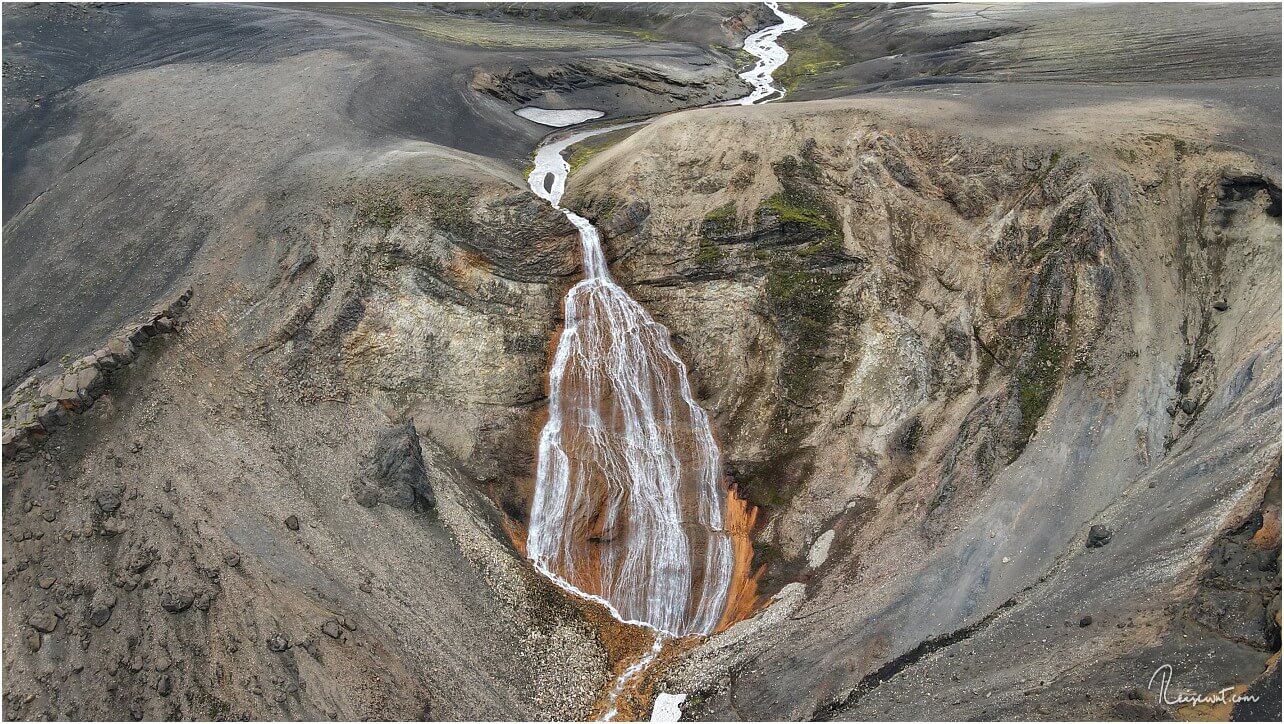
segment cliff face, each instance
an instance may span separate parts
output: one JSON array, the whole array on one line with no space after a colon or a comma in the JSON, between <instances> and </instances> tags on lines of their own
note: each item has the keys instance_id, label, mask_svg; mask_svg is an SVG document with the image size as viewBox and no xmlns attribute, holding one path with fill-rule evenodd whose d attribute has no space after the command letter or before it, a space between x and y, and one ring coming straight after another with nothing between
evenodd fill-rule
<instances>
[{"instance_id":1,"label":"cliff face","mask_svg":"<svg viewBox=\"0 0 1284 724\"><path fill-rule=\"evenodd\" d=\"M930 651L986 634L975 655L1001 659L1037 641L1049 657L1019 668L1031 699L1014 684L995 703L970 700L963 687L1006 687L1012 663L959 684L921 681L898 686L913 693L953 687L967 704L939 699L934 714L1018 712L1086 684L1056 657L1070 647L1112 672L1126 660L1139 672L1116 676L1085 704L1058 703L1061 716L1104 716L1190 639L1172 638L1212 537L1272 500L1266 489L1278 477L1279 187L1251 157L1211 148L1197 123L1160 129L1123 114L1125 132L1091 136L1052 123L1022 138L1002 130L957 132L946 103L852 102L695 113L661 120L598 155L571 184L572 203L607 231L607 251L620 282L670 328L717 429L732 480L761 509L754 543L767 592L784 590L763 616L712 639L676 665L662 685L704 699L690 711L714 718L921 717L890 693L882 710L855 706L868 689ZM1254 679L1279 641L1273 613L1254 618L1252 643L1222 627L1203 628L1194 638L1226 648L1233 663L1200 683L1206 689ZM1093 524L1114 535L1103 548L1084 545ZM1270 604L1278 579L1245 597ZM1097 632L1118 625L1123 642Z\"/></svg>"}]
</instances>

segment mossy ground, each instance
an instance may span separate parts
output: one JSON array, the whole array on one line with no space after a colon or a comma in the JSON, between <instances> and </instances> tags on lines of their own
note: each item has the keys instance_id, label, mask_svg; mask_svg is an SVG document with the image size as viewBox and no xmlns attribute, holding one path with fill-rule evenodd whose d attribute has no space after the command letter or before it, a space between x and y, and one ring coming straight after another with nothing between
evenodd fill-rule
<instances>
[{"instance_id":1,"label":"mossy ground","mask_svg":"<svg viewBox=\"0 0 1284 724\"><path fill-rule=\"evenodd\" d=\"M444 231L461 235L470 235L476 229L473 217L473 199L477 190L464 183L422 179L413 181L386 181L356 189L347 201L355 207L356 223L390 229L408 215L427 216L433 225Z\"/></svg>"},{"instance_id":2,"label":"mossy ground","mask_svg":"<svg viewBox=\"0 0 1284 724\"><path fill-rule=\"evenodd\" d=\"M790 92L804 88L820 76L843 67L853 60L843 48L826 38L824 21L845 17L855 17L847 3L805 4L795 3L786 10L801 17L810 24L799 31L783 35L780 42L789 52L788 60L774 75L775 80Z\"/></svg>"}]
</instances>

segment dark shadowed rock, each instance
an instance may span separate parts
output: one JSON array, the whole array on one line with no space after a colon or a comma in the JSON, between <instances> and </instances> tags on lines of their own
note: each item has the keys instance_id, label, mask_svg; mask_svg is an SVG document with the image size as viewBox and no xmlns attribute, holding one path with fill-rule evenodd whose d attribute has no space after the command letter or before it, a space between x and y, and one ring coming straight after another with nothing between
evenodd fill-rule
<instances>
[{"instance_id":1,"label":"dark shadowed rock","mask_svg":"<svg viewBox=\"0 0 1284 724\"><path fill-rule=\"evenodd\" d=\"M357 502L367 508L381 502L398 507L407 508L420 504L430 508L436 506L435 496L430 486L418 435L411 419L403 424L385 431L379 437L361 478L353 482L353 491Z\"/></svg>"},{"instance_id":2,"label":"dark shadowed rock","mask_svg":"<svg viewBox=\"0 0 1284 724\"><path fill-rule=\"evenodd\" d=\"M109 621L112 615L112 609L105 605L99 604L92 607L89 613L89 621L96 627L102 627Z\"/></svg>"},{"instance_id":3,"label":"dark shadowed rock","mask_svg":"<svg viewBox=\"0 0 1284 724\"><path fill-rule=\"evenodd\" d=\"M1086 544L1088 548L1097 548L1105 546L1111 540L1113 533L1106 527L1100 524L1091 526L1087 539Z\"/></svg>"},{"instance_id":4,"label":"dark shadowed rock","mask_svg":"<svg viewBox=\"0 0 1284 724\"><path fill-rule=\"evenodd\" d=\"M285 526L292 531L298 531L300 527L298 518L294 515L289 515L284 521Z\"/></svg>"},{"instance_id":5,"label":"dark shadowed rock","mask_svg":"<svg viewBox=\"0 0 1284 724\"><path fill-rule=\"evenodd\" d=\"M286 651L290 648L290 643L287 637L281 634L275 634L267 639L267 645L269 650L278 653Z\"/></svg>"},{"instance_id":6,"label":"dark shadowed rock","mask_svg":"<svg viewBox=\"0 0 1284 724\"><path fill-rule=\"evenodd\" d=\"M177 589L164 592L161 596L161 605L163 609L171 613L179 613L191 607L195 600L195 595L192 591L184 589Z\"/></svg>"},{"instance_id":7,"label":"dark shadowed rock","mask_svg":"<svg viewBox=\"0 0 1284 724\"><path fill-rule=\"evenodd\" d=\"M111 513L119 509L121 502L119 495L113 491L103 491L97 495L96 500L98 506L104 513Z\"/></svg>"}]
</instances>

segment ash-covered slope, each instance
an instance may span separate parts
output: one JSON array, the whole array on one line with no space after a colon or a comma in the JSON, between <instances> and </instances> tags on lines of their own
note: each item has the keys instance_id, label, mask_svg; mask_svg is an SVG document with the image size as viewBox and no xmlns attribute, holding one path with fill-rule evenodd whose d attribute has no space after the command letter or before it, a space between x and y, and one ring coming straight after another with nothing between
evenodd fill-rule
<instances>
[{"instance_id":1,"label":"ash-covered slope","mask_svg":"<svg viewBox=\"0 0 1284 724\"><path fill-rule=\"evenodd\" d=\"M780 595L764 612L695 648L655 684L693 696L686 710L695 717L759 719L977 717L1129 718L1172 713L1137 695L1162 663L1174 666L1174 686L1204 692L1255 680L1279 645L1279 337L1280 191L1270 162L1210 143L1223 111L1176 101L1081 107L1073 118L1047 114L1014 123L975 104L899 97L690 112L659 121L596 156L571 185L571 204L600 224L615 275L676 336L740 490L763 509L755 545L767 590Z\"/></svg>"},{"instance_id":2,"label":"ash-covered slope","mask_svg":"<svg viewBox=\"0 0 1284 724\"><path fill-rule=\"evenodd\" d=\"M264 206L299 169L326 165L336 171L382 155L405 142L426 142L500 160L516 172L547 128L511 114L530 101L549 107L594 107L618 116L667 111L743 94L728 57L692 43L646 42L612 27L564 28L555 24L463 18L425 8L356 7L345 13L293 7L145 5L5 7L4 307L6 391L25 373L90 351L115 328L228 255L212 250L224 238L245 236L256 206ZM745 5L727 26L742 34L756 27L753 12Z\"/></svg>"},{"instance_id":3,"label":"ash-covered slope","mask_svg":"<svg viewBox=\"0 0 1284 724\"><path fill-rule=\"evenodd\" d=\"M574 719L588 716L620 657L610 621L573 603L532 570L511 543L496 505L531 475L549 343L579 264L573 228L527 191L518 171L546 129L511 114L515 107L470 83L477 68L577 66L580 80L558 97L577 104L581 88L622 92L602 109L615 116L666 110L740 92L729 59L692 44L647 42L622 32L458 18L421 7L408 24L289 6L5 6L5 398L4 562L5 714L10 718L195 719ZM80 359L190 287L175 333L151 337L105 361ZM84 371L92 389L58 391L80 414L41 417L21 408L66 366ZM639 90L623 76L653 66L668 69ZM586 47L619 73L582 67Z\"/></svg>"}]
</instances>

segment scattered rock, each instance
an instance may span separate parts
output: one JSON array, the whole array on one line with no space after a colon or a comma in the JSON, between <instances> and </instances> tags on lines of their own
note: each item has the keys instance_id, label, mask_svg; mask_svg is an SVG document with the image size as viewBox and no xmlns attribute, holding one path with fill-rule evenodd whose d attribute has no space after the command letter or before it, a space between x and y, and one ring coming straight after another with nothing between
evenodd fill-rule
<instances>
[{"instance_id":1,"label":"scattered rock","mask_svg":"<svg viewBox=\"0 0 1284 724\"><path fill-rule=\"evenodd\" d=\"M195 594L190 591L182 589L165 591L161 596L161 605L163 609L171 613L178 613L188 609L192 606L195 600Z\"/></svg>"},{"instance_id":2,"label":"scattered rock","mask_svg":"<svg viewBox=\"0 0 1284 724\"><path fill-rule=\"evenodd\" d=\"M163 675L159 677L157 684L157 692L162 697L166 697L172 692L172 684L171 677L167 675Z\"/></svg>"},{"instance_id":3,"label":"scattered rock","mask_svg":"<svg viewBox=\"0 0 1284 724\"><path fill-rule=\"evenodd\" d=\"M1113 532L1104 526L1104 525L1092 525L1087 536L1086 546L1089 548L1097 548L1105 546L1112 538Z\"/></svg>"},{"instance_id":4,"label":"scattered rock","mask_svg":"<svg viewBox=\"0 0 1284 724\"><path fill-rule=\"evenodd\" d=\"M1082 617L1079 623L1080 627L1086 627L1090 626L1093 622L1093 617L1090 615Z\"/></svg>"},{"instance_id":5,"label":"scattered rock","mask_svg":"<svg viewBox=\"0 0 1284 724\"><path fill-rule=\"evenodd\" d=\"M298 531L300 527L298 516L290 515L284 521L285 526L292 531Z\"/></svg>"},{"instance_id":6,"label":"scattered rock","mask_svg":"<svg viewBox=\"0 0 1284 724\"><path fill-rule=\"evenodd\" d=\"M1197 405L1194 400L1186 399L1181 402L1180 407L1183 412L1188 415L1193 415L1197 408Z\"/></svg>"},{"instance_id":7,"label":"scattered rock","mask_svg":"<svg viewBox=\"0 0 1284 724\"><path fill-rule=\"evenodd\" d=\"M102 627L109 621L112 615L112 608L106 605L99 604L91 607L89 614L89 621L96 627Z\"/></svg>"},{"instance_id":8,"label":"scattered rock","mask_svg":"<svg viewBox=\"0 0 1284 724\"><path fill-rule=\"evenodd\" d=\"M115 491L102 491L96 497L96 502L99 508L105 513L112 513L119 509L121 502L120 496Z\"/></svg>"},{"instance_id":9,"label":"scattered rock","mask_svg":"<svg viewBox=\"0 0 1284 724\"><path fill-rule=\"evenodd\" d=\"M52 577L43 577L38 581L38 585L41 589L48 590L56 583L56 579Z\"/></svg>"},{"instance_id":10,"label":"scattered rock","mask_svg":"<svg viewBox=\"0 0 1284 724\"><path fill-rule=\"evenodd\" d=\"M55 630L58 622L58 617L49 612L42 611L34 614L29 618L30 625L37 631L44 633L49 633Z\"/></svg>"},{"instance_id":11,"label":"scattered rock","mask_svg":"<svg viewBox=\"0 0 1284 724\"><path fill-rule=\"evenodd\" d=\"M1228 301L1223 298L1214 302L1212 306L1216 311L1223 312L1229 309Z\"/></svg>"},{"instance_id":12,"label":"scattered rock","mask_svg":"<svg viewBox=\"0 0 1284 724\"><path fill-rule=\"evenodd\" d=\"M128 530L128 524L120 519L112 517L104 520L102 528L102 535L109 536L121 534Z\"/></svg>"},{"instance_id":13,"label":"scattered rock","mask_svg":"<svg viewBox=\"0 0 1284 724\"><path fill-rule=\"evenodd\" d=\"M323 633L333 639L338 639L342 634L342 630L338 622L334 620L327 620L322 624L321 629Z\"/></svg>"},{"instance_id":14,"label":"scattered rock","mask_svg":"<svg viewBox=\"0 0 1284 724\"><path fill-rule=\"evenodd\" d=\"M290 642L283 634L275 634L267 639L267 645L270 651L278 653L286 651L290 648Z\"/></svg>"},{"instance_id":15,"label":"scattered rock","mask_svg":"<svg viewBox=\"0 0 1284 724\"><path fill-rule=\"evenodd\" d=\"M357 628L355 621L348 617L343 617L338 620L342 626L350 631L355 631Z\"/></svg>"},{"instance_id":16,"label":"scattered rock","mask_svg":"<svg viewBox=\"0 0 1284 724\"><path fill-rule=\"evenodd\" d=\"M35 631L29 631L24 633L24 642L27 648L30 652L34 653L40 650L42 643L42 638L41 634Z\"/></svg>"},{"instance_id":17,"label":"scattered rock","mask_svg":"<svg viewBox=\"0 0 1284 724\"><path fill-rule=\"evenodd\" d=\"M235 553L229 553L224 556L224 561L226 565L233 568L238 567L241 561L240 556Z\"/></svg>"}]
</instances>

